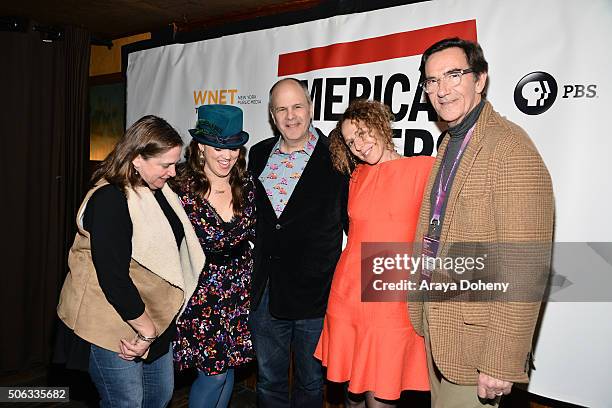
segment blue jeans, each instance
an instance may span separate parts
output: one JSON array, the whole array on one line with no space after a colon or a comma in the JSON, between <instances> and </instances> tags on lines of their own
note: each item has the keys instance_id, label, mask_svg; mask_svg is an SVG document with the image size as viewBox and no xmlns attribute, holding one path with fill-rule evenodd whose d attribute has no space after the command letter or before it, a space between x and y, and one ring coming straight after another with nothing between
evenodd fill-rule
<instances>
[{"instance_id":1,"label":"blue jeans","mask_svg":"<svg viewBox=\"0 0 612 408\"><path fill-rule=\"evenodd\" d=\"M323 374L321 364L313 355L323 327L323 318L292 320L278 319L270 315L268 304L268 289L266 289L257 310L252 313L250 317L251 326L258 367L257 392L258 405L262 408L274 408L301 407L305 408L322 407L323 401ZM290 402L288 375L289 370L290 350L294 354L294 369L293 386Z\"/></svg>"},{"instance_id":2,"label":"blue jeans","mask_svg":"<svg viewBox=\"0 0 612 408\"><path fill-rule=\"evenodd\" d=\"M162 408L167 406L172 397L174 385L174 376L172 355L170 351L154 361L150 363L127 361L120 358L117 353L99 347L92 344L90 352L89 373L101 397L100 407L105 408L123 407L128 408Z\"/></svg>"},{"instance_id":3,"label":"blue jeans","mask_svg":"<svg viewBox=\"0 0 612 408\"><path fill-rule=\"evenodd\" d=\"M207 376L204 372L198 370L198 375L191 387L189 398L189 408L224 408L228 407L232 394L234 379L234 369L228 369L225 373Z\"/></svg>"}]
</instances>

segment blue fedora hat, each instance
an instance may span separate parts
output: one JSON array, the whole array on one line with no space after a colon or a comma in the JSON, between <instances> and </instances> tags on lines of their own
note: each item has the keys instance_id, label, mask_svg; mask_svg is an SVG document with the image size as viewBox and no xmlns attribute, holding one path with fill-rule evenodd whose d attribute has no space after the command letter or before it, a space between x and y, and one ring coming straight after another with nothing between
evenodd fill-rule
<instances>
[{"instance_id":1,"label":"blue fedora hat","mask_svg":"<svg viewBox=\"0 0 612 408\"><path fill-rule=\"evenodd\" d=\"M237 148L243 145L248 141L249 137L248 133L243 130L243 111L238 107L230 105L214 104L209 105L203 105L197 108L198 117L195 129L189 129L189 132L194 140L200 143L222 149L232 149Z\"/></svg>"}]
</instances>

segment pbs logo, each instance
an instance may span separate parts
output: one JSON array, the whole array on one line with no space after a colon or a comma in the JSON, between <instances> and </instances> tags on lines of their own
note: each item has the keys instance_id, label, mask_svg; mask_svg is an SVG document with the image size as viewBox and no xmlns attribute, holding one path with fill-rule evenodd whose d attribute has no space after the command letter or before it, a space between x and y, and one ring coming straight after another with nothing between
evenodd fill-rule
<instances>
[{"instance_id":1,"label":"pbs logo","mask_svg":"<svg viewBox=\"0 0 612 408\"><path fill-rule=\"evenodd\" d=\"M521 112L530 115L537 115L546 111L552 106L556 99L558 90L558 86L556 80L549 74L545 72L537 71L525 75L517 84L514 91L514 100L517 107Z\"/></svg>"}]
</instances>

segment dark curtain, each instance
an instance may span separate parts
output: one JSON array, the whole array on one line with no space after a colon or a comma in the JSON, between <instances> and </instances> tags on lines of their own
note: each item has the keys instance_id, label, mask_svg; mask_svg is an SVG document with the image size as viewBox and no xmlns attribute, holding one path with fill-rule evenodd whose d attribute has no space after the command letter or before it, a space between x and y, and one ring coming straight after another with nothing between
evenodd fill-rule
<instances>
[{"instance_id":1,"label":"dark curtain","mask_svg":"<svg viewBox=\"0 0 612 408\"><path fill-rule=\"evenodd\" d=\"M0 279L0 375L18 372L48 363L51 356L56 323L55 311L60 289L67 271L67 253L76 229L74 219L83 194L85 168L89 152L88 107L89 33L81 29L65 27L64 38L49 43L41 41L39 33L30 30L26 33L0 32L0 50L2 57L0 64L0 76L2 95L0 99L1 137L0 166L2 177L1 209L3 238Z\"/></svg>"}]
</instances>

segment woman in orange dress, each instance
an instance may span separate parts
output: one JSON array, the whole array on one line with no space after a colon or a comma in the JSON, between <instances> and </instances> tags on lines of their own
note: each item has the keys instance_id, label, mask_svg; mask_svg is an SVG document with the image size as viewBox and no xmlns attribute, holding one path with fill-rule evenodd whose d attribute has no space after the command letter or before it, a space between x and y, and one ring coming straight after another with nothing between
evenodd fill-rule
<instances>
[{"instance_id":1,"label":"woman in orange dress","mask_svg":"<svg viewBox=\"0 0 612 408\"><path fill-rule=\"evenodd\" d=\"M361 243L366 242L398 242L411 243L414 238L423 193L433 162L433 157L402 157L393 149L391 124L394 116L385 105L375 101L356 100L351 103L330 135L330 149L335 167L340 171L351 175L348 206L350 224L347 243L335 271L322 333L315 354L327 369L327 379L334 382L348 382L347 407L391 407L396 405L403 390L428 391L429 386L424 339L415 333L409 319L406 301L380 302L361 302Z\"/></svg>"}]
</instances>

